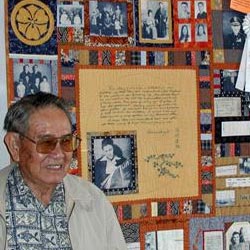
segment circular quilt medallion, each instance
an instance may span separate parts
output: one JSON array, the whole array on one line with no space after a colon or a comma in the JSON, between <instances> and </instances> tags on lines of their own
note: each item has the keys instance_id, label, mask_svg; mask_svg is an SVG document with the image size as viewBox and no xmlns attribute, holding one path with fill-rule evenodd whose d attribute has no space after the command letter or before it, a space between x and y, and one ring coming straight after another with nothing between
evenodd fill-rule
<instances>
[{"instance_id":1,"label":"circular quilt medallion","mask_svg":"<svg viewBox=\"0 0 250 250\"><path fill-rule=\"evenodd\" d=\"M24 0L16 4L11 14L11 25L15 34L19 40L28 45L35 46L40 45L44 43L50 39L54 30L54 19L53 14L48 6L42 2L37 0Z\"/></svg>"}]
</instances>

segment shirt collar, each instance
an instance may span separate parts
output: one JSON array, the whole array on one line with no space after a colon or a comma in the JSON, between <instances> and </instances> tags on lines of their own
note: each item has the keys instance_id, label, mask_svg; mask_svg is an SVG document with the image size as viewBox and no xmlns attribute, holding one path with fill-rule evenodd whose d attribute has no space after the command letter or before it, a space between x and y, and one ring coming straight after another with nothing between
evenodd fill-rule
<instances>
[{"instance_id":1,"label":"shirt collar","mask_svg":"<svg viewBox=\"0 0 250 250\"><path fill-rule=\"evenodd\" d=\"M15 182L16 188L17 191L20 196L24 196L28 195L32 196L40 203L41 203L34 195L32 192L32 191L25 182L23 178L20 170L18 166L14 166L13 171L11 174L14 182ZM64 185L61 181L56 187L52 195L52 197L50 202L48 205L55 201L65 201L65 194L64 189Z\"/></svg>"}]
</instances>

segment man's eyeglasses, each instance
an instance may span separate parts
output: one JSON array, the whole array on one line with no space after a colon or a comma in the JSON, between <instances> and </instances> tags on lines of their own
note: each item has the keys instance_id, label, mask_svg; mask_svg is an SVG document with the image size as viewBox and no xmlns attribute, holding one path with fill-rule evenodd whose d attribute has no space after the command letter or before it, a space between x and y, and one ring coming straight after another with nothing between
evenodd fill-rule
<instances>
[{"instance_id":1,"label":"man's eyeglasses","mask_svg":"<svg viewBox=\"0 0 250 250\"><path fill-rule=\"evenodd\" d=\"M76 135L71 134L65 135L61 137L52 137L46 136L41 138L36 141L27 136L23 134L19 133L21 136L27 139L31 142L35 144L36 144L36 150L38 153L47 154L52 152L55 148L58 142L59 142L61 149L66 152L70 152L74 151L79 147L81 140L81 138Z\"/></svg>"}]
</instances>

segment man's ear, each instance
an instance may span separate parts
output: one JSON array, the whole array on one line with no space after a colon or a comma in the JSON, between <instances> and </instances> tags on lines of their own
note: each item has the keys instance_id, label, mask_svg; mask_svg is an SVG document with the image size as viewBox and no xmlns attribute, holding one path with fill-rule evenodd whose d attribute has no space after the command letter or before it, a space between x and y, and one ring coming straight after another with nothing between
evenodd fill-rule
<instances>
[{"instance_id":1,"label":"man's ear","mask_svg":"<svg viewBox=\"0 0 250 250\"><path fill-rule=\"evenodd\" d=\"M20 139L18 134L13 132L7 132L7 133L4 138L4 141L7 148L11 157L14 162L19 162L19 155L20 143Z\"/></svg>"}]
</instances>

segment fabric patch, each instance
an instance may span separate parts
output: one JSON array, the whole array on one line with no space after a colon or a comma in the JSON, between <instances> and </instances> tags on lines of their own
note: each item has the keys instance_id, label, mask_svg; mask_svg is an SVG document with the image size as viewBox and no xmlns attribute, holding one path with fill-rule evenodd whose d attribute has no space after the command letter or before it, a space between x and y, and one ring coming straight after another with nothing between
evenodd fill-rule
<instances>
[{"instance_id":1,"label":"fabric patch","mask_svg":"<svg viewBox=\"0 0 250 250\"><path fill-rule=\"evenodd\" d=\"M102 65L111 65L111 52L108 50L104 51L103 50L102 59Z\"/></svg>"},{"instance_id":2,"label":"fabric patch","mask_svg":"<svg viewBox=\"0 0 250 250\"><path fill-rule=\"evenodd\" d=\"M212 130L212 125L210 124L202 124L201 126L200 124L201 133L211 132Z\"/></svg>"},{"instance_id":3,"label":"fabric patch","mask_svg":"<svg viewBox=\"0 0 250 250\"><path fill-rule=\"evenodd\" d=\"M186 200L188 201L184 201L183 208L183 213L186 214L192 214L193 209L192 202L191 200Z\"/></svg>"},{"instance_id":4,"label":"fabric patch","mask_svg":"<svg viewBox=\"0 0 250 250\"><path fill-rule=\"evenodd\" d=\"M149 51L147 55L148 55L148 64L152 66L155 65L155 52L151 51Z\"/></svg>"},{"instance_id":5,"label":"fabric patch","mask_svg":"<svg viewBox=\"0 0 250 250\"><path fill-rule=\"evenodd\" d=\"M211 113L201 113L200 116L200 121L202 125L207 124L212 124L212 120Z\"/></svg>"},{"instance_id":6,"label":"fabric patch","mask_svg":"<svg viewBox=\"0 0 250 250\"><path fill-rule=\"evenodd\" d=\"M241 60L242 54L242 50L225 50L224 54L224 58L226 63L235 63L239 64Z\"/></svg>"},{"instance_id":7,"label":"fabric patch","mask_svg":"<svg viewBox=\"0 0 250 250\"><path fill-rule=\"evenodd\" d=\"M79 53L79 64L84 65L89 65L89 59L90 61L89 56L89 51L84 50L80 50Z\"/></svg>"},{"instance_id":8,"label":"fabric patch","mask_svg":"<svg viewBox=\"0 0 250 250\"><path fill-rule=\"evenodd\" d=\"M200 81L199 83L200 89L210 89L210 82L206 81Z\"/></svg>"},{"instance_id":9,"label":"fabric patch","mask_svg":"<svg viewBox=\"0 0 250 250\"><path fill-rule=\"evenodd\" d=\"M56 8L56 4L50 2L48 6L41 1L35 0L31 2L27 0L22 1L12 1L8 2L8 12L11 18L11 22L9 24L9 52L17 54L36 54L57 55L57 44L56 29L54 29L56 17L55 18ZM17 13L22 12L22 17ZM43 25L39 25L42 21Z\"/></svg>"},{"instance_id":10,"label":"fabric patch","mask_svg":"<svg viewBox=\"0 0 250 250\"><path fill-rule=\"evenodd\" d=\"M174 52L174 65L186 65L187 60L186 59L186 53L180 52Z\"/></svg>"},{"instance_id":11,"label":"fabric patch","mask_svg":"<svg viewBox=\"0 0 250 250\"><path fill-rule=\"evenodd\" d=\"M131 205L124 205L123 208L123 219L126 220L132 219L132 210Z\"/></svg>"},{"instance_id":12,"label":"fabric patch","mask_svg":"<svg viewBox=\"0 0 250 250\"><path fill-rule=\"evenodd\" d=\"M202 167L204 167L211 166L212 164L212 156L203 156L201 157L201 161Z\"/></svg>"},{"instance_id":13,"label":"fabric patch","mask_svg":"<svg viewBox=\"0 0 250 250\"><path fill-rule=\"evenodd\" d=\"M141 52L137 51L131 51L131 65L140 65L141 63Z\"/></svg>"},{"instance_id":14,"label":"fabric patch","mask_svg":"<svg viewBox=\"0 0 250 250\"><path fill-rule=\"evenodd\" d=\"M197 200L192 202L193 204L193 206L195 213L203 213L205 212L205 208L206 204L201 200Z\"/></svg>"},{"instance_id":15,"label":"fabric patch","mask_svg":"<svg viewBox=\"0 0 250 250\"><path fill-rule=\"evenodd\" d=\"M224 63L225 59L224 57L224 53L222 49L214 49L213 52L214 50L213 56L214 54L214 62L217 63Z\"/></svg>"},{"instance_id":16,"label":"fabric patch","mask_svg":"<svg viewBox=\"0 0 250 250\"><path fill-rule=\"evenodd\" d=\"M116 51L115 56L115 63L117 66L126 65L126 56L125 51Z\"/></svg>"},{"instance_id":17,"label":"fabric patch","mask_svg":"<svg viewBox=\"0 0 250 250\"><path fill-rule=\"evenodd\" d=\"M221 83L221 96L239 96L243 93L241 91L235 88L235 86L238 74L238 70L224 69L220 71Z\"/></svg>"},{"instance_id":18,"label":"fabric patch","mask_svg":"<svg viewBox=\"0 0 250 250\"><path fill-rule=\"evenodd\" d=\"M216 49L223 49L223 38L222 36L223 32L223 28L222 23L223 25L222 19L223 21L222 13L221 11L215 10L213 11L212 12L212 20L216 20L217 21L212 23L213 27L213 32L214 34L218 34L217 36L213 36L213 48Z\"/></svg>"},{"instance_id":19,"label":"fabric patch","mask_svg":"<svg viewBox=\"0 0 250 250\"><path fill-rule=\"evenodd\" d=\"M210 95L210 89L206 89L202 88L201 90L200 88L200 100L201 102L205 102L209 103L210 101L211 96Z\"/></svg>"},{"instance_id":20,"label":"fabric patch","mask_svg":"<svg viewBox=\"0 0 250 250\"><path fill-rule=\"evenodd\" d=\"M178 215L179 213L179 202L170 202L170 207L172 216L173 215Z\"/></svg>"},{"instance_id":21,"label":"fabric patch","mask_svg":"<svg viewBox=\"0 0 250 250\"><path fill-rule=\"evenodd\" d=\"M212 149L212 141L210 140L201 140L201 149L204 150L208 150Z\"/></svg>"},{"instance_id":22,"label":"fabric patch","mask_svg":"<svg viewBox=\"0 0 250 250\"><path fill-rule=\"evenodd\" d=\"M90 65L98 65L98 51L90 51L89 54L89 61Z\"/></svg>"},{"instance_id":23,"label":"fabric patch","mask_svg":"<svg viewBox=\"0 0 250 250\"><path fill-rule=\"evenodd\" d=\"M241 143L240 146L240 155L250 155L250 144L248 143Z\"/></svg>"},{"instance_id":24,"label":"fabric patch","mask_svg":"<svg viewBox=\"0 0 250 250\"><path fill-rule=\"evenodd\" d=\"M186 55L186 65L192 65L192 53L189 51L185 53Z\"/></svg>"},{"instance_id":25,"label":"fabric patch","mask_svg":"<svg viewBox=\"0 0 250 250\"><path fill-rule=\"evenodd\" d=\"M131 65L132 63L132 58L131 51L127 51L125 52L126 58L126 65Z\"/></svg>"},{"instance_id":26,"label":"fabric patch","mask_svg":"<svg viewBox=\"0 0 250 250\"><path fill-rule=\"evenodd\" d=\"M155 65L164 65L165 63L165 61L164 52L155 52Z\"/></svg>"},{"instance_id":27,"label":"fabric patch","mask_svg":"<svg viewBox=\"0 0 250 250\"><path fill-rule=\"evenodd\" d=\"M73 30L73 42L82 44L83 42L84 44L84 32L83 28L79 27L80 28L75 27Z\"/></svg>"},{"instance_id":28,"label":"fabric patch","mask_svg":"<svg viewBox=\"0 0 250 250\"><path fill-rule=\"evenodd\" d=\"M202 185L202 186L201 190L202 194L208 194L213 193L213 185L211 184L206 184Z\"/></svg>"},{"instance_id":29,"label":"fabric patch","mask_svg":"<svg viewBox=\"0 0 250 250\"><path fill-rule=\"evenodd\" d=\"M57 40L63 43L69 42L68 41L68 32L67 28L63 27L59 27L57 30Z\"/></svg>"},{"instance_id":30,"label":"fabric patch","mask_svg":"<svg viewBox=\"0 0 250 250\"><path fill-rule=\"evenodd\" d=\"M167 203L165 202L158 202L158 216L165 216L167 213Z\"/></svg>"},{"instance_id":31,"label":"fabric patch","mask_svg":"<svg viewBox=\"0 0 250 250\"><path fill-rule=\"evenodd\" d=\"M140 241L139 232L140 234L139 228L140 230L139 224L133 223L132 224L124 223L125 224L121 224L121 228L125 239L126 243L131 243Z\"/></svg>"},{"instance_id":32,"label":"fabric patch","mask_svg":"<svg viewBox=\"0 0 250 250\"><path fill-rule=\"evenodd\" d=\"M147 216L147 204L133 204L132 207L132 218L135 219L142 218Z\"/></svg>"},{"instance_id":33,"label":"fabric patch","mask_svg":"<svg viewBox=\"0 0 250 250\"><path fill-rule=\"evenodd\" d=\"M174 62L175 55L174 57L174 52L170 51L168 53L168 65L174 65L174 64L175 60Z\"/></svg>"}]
</instances>

